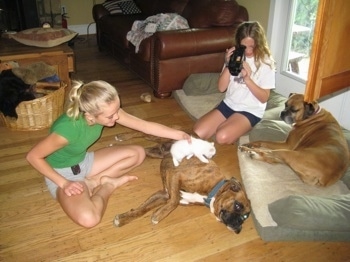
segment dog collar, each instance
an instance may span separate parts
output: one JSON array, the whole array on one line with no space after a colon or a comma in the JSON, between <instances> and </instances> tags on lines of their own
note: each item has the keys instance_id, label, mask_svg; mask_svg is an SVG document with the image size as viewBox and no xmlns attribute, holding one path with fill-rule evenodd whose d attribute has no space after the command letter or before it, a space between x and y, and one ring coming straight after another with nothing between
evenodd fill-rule
<instances>
[{"instance_id":1,"label":"dog collar","mask_svg":"<svg viewBox=\"0 0 350 262\"><path fill-rule=\"evenodd\" d=\"M221 180L220 182L215 185L215 186L210 192L207 197L208 198L204 198L204 202L207 207L210 207L210 203L212 199L217 193L220 188L228 181L226 180Z\"/></svg>"},{"instance_id":2,"label":"dog collar","mask_svg":"<svg viewBox=\"0 0 350 262\"><path fill-rule=\"evenodd\" d=\"M314 114L318 114L321 110L322 109L321 106L318 105L318 109L314 112Z\"/></svg>"}]
</instances>

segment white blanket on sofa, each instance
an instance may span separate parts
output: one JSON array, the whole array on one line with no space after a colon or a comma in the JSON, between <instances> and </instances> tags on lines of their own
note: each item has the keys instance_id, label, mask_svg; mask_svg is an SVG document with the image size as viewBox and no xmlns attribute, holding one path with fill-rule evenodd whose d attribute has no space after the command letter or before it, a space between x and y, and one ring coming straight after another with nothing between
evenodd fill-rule
<instances>
[{"instance_id":1,"label":"white blanket on sofa","mask_svg":"<svg viewBox=\"0 0 350 262\"><path fill-rule=\"evenodd\" d=\"M175 13L162 13L146 18L146 20L135 20L131 29L127 34L127 40L131 42L135 46L135 50L136 54L139 50L139 47L143 39L144 39L152 35L157 31L161 31L181 29L185 29L189 28L187 20L181 16Z\"/></svg>"}]
</instances>

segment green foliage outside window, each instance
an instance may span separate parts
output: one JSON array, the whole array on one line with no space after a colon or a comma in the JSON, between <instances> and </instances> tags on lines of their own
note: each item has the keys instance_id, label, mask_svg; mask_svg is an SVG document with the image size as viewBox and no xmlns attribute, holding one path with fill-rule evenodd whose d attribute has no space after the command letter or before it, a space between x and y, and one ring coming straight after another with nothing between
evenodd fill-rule
<instances>
[{"instance_id":1,"label":"green foliage outside window","mask_svg":"<svg viewBox=\"0 0 350 262\"><path fill-rule=\"evenodd\" d=\"M309 56L311 47L314 29L318 5L319 0L297 0L296 13L295 12L294 24L306 27L310 29L309 31L300 32L293 35L291 46L291 49L296 52L306 54L304 55Z\"/></svg>"}]
</instances>

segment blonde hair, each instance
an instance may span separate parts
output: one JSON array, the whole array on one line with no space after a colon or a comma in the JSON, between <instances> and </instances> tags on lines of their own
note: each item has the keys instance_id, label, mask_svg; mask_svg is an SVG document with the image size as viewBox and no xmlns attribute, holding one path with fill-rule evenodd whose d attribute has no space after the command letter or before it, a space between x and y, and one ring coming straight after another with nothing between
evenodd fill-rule
<instances>
[{"instance_id":1,"label":"blonde hair","mask_svg":"<svg viewBox=\"0 0 350 262\"><path fill-rule=\"evenodd\" d=\"M69 103L66 114L70 117L76 119L83 113L88 113L95 116L99 115L101 112L101 105L112 102L119 98L118 93L115 87L106 82L101 80L89 82L90 83L85 84L81 81L75 80L72 83L72 88L69 94Z\"/></svg>"},{"instance_id":2,"label":"blonde hair","mask_svg":"<svg viewBox=\"0 0 350 262\"><path fill-rule=\"evenodd\" d=\"M261 61L262 62L268 65L273 69L275 68L275 62L272 56L266 39L265 32L263 28L258 21L250 21L248 22L244 22L240 24L237 28L235 35L235 44L240 46L242 39L249 37L253 39L255 43L254 52L254 58L257 69L259 69Z\"/></svg>"}]
</instances>

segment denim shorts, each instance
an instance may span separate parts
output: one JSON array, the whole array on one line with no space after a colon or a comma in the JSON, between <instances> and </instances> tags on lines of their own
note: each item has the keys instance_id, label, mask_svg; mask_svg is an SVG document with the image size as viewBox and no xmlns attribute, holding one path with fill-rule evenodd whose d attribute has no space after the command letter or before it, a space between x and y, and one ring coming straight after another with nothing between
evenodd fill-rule
<instances>
[{"instance_id":1,"label":"denim shorts","mask_svg":"<svg viewBox=\"0 0 350 262\"><path fill-rule=\"evenodd\" d=\"M94 160L94 152L87 152L83 161L79 163L80 170L80 174L74 175L71 167L63 168L54 168L55 171L68 180L73 181L83 181L85 178L91 171ZM57 197L57 190L58 186L52 181L49 179L45 177L45 181L48 189L53 198L56 199Z\"/></svg>"},{"instance_id":2,"label":"denim shorts","mask_svg":"<svg viewBox=\"0 0 350 262\"><path fill-rule=\"evenodd\" d=\"M262 120L258 117L248 112L242 111L236 111L232 110L229 106L226 105L224 101L221 101L221 102L217 107L216 109L220 111L223 116L227 119L232 115L236 113L244 115L249 121L251 125L251 127L253 127Z\"/></svg>"}]
</instances>

